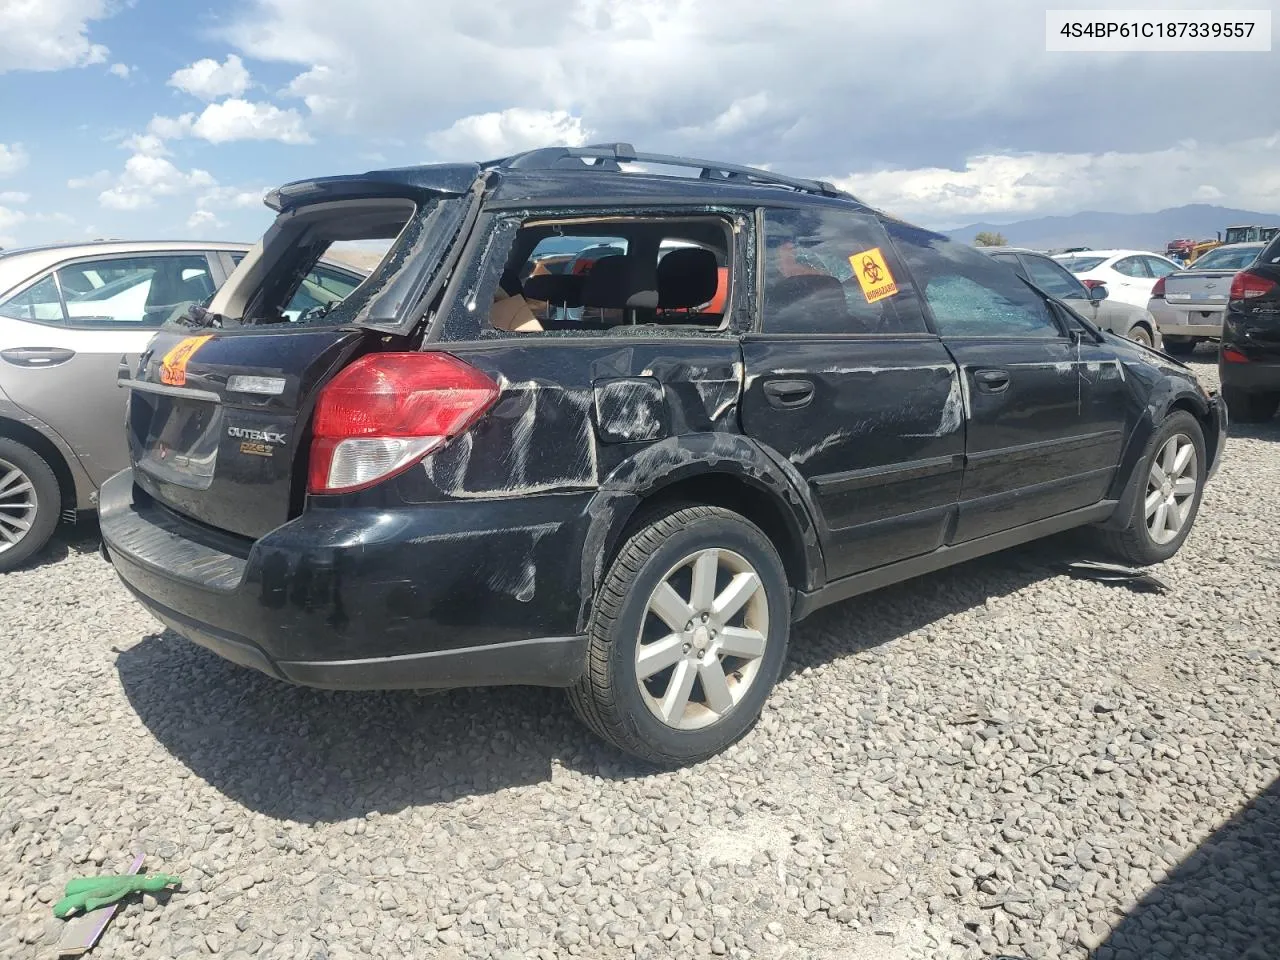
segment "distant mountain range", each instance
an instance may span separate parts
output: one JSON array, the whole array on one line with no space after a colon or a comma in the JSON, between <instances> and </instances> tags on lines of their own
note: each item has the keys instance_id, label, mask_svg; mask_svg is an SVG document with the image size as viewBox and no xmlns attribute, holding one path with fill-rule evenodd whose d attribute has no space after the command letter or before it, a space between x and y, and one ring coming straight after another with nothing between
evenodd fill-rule
<instances>
[{"instance_id":1,"label":"distant mountain range","mask_svg":"<svg viewBox=\"0 0 1280 960\"><path fill-rule=\"evenodd\" d=\"M1186 237L1196 239L1212 238L1228 226L1249 224L1280 225L1280 214L1241 210L1206 204L1189 204L1152 213L1126 214L1088 211L1068 216L1045 217L1001 224L977 223L941 231L957 240L971 243L978 232L989 231L1001 233L1010 245L1041 249L1087 246L1095 249L1124 248L1162 251L1169 240Z\"/></svg>"}]
</instances>

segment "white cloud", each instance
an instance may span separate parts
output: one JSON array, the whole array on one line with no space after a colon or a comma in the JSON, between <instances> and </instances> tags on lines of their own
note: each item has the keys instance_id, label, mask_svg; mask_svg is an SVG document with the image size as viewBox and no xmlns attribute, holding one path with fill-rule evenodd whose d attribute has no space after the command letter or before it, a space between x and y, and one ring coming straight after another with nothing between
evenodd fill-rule
<instances>
[{"instance_id":1,"label":"white cloud","mask_svg":"<svg viewBox=\"0 0 1280 960\"><path fill-rule=\"evenodd\" d=\"M112 75L122 79L127 79L130 75L132 71L131 67L123 63L114 63L108 68L108 72Z\"/></svg>"},{"instance_id":2,"label":"white cloud","mask_svg":"<svg viewBox=\"0 0 1280 960\"><path fill-rule=\"evenodd\" d=\"M23 204L29 201L30 195L27 193L19 191L5 191L0 193L0 204Z\"/></svg>"},{"instance_id":3,"label":"white cloud","mask_svg":"<svg viewBox=\"0 0 1280 960\"><path fill-rule=\"evenodd\" d=\"M696 135L725 136L739 133L760 122L769 113L770 105L767 93L757 93L746 97L734 100L727 108L703 126L691 128L685 132Z\"/></svg>"},{"instance_id":4,"label":"white cloud","mask_svg":"<svg viewBox=\"0 0 1280 960\"><path fill-rule=\"evenodd\" d=\"M272 104L246 101L242 99L229 99L218 103L210 104L193 123L191 130L193 135L213 143L220 143L238 140L276 140L289 144L303 144L312 142L304 128L301 115L294 109L282 109Z\"/></svg>"},{"instance_id":5,"label":"white cloud","mask_svg":"<svg viewBox=\"0 0 1280 960\"><path fill-rule=\"evenodd\" d=\"M212 212L206 209L196 209L187 220L187 227L198 235L203 235L206 230L222 228L226 225Z\"/></svg>"},{"instance_id":6,"label":"white cloud","mask_svg":"<svg viewBox=\"0 0 1280 960\"><path fill-rule=\"evenodd\" d=\"M530 143L503 121L505 108L572 117L593 140L627 140L643 150L763 162L795 175L819 176L830 170L964 170L967 158L1035 153L1133 154L1169 148L1195 115L1195 136L1204 144L1249 138L1256 112L1222 109L1222 103L1249 103L1280 82L1280 58L1255 58L1222 72L1212 54L1156 58L1124 55L1046 55L1043 46L1043 10L1020 0L918 0L914 3L788 0L785 18L770 0L565 0L551 17L529 17L527 0L438 0L427 5L416 0L258 0L237 6L221 35L246 58L292 65L296 72L284 92L306 106L308 132L352 134L372 143L419 128L449 156L485 157ZM1177 97L1153 97L1142 109L1099 121L1098 106L1135 90L1178 90ZM1196 186L1209 183L1229 197L1235 188L1221 178L1201 179ZM1213 77L1212 82L1186 85L1187 71Z\"/></svg>"},{"instance_id":7,"label":"white cloud","mask_svg":"<svg viewBox=\"0 0 1280 960\"><path fill-rule=\"evenodd\" d=\"M581 146L587 141L589 135L580 118L563 111L547 111L514 107L502 111L467 116L457 120L448 128L428 135L427 144L443 159L490 159L537 147L552 145Z\"/></svg>"},{"instance_id":8,"label":"white cloud","mask_svg":"<svg viewBox=\"0 0 1280 960\"><path fill-rule=\"evenodd\" d=\"M169 79L168 84L203 100L212 101L223 97L238 96L248 89L251 78L240 57L231 53L222 64L211 58L205 58L175 72Z\"/></svg>"},{"instance_id":9,"label":"white cloud","mask_svg":"<svg viewBox=\"0 0 1280 960\"><path fill-rule=\"evenodd\" d=\"M158 115L153 116L147 127L147 134L162 139L174 139L189 136L195 119L195 114L188 113L177 117L170 117Z\"/></svg>"},{"instance_id":10,"label":"white cloud","mask_svg":"<svg viewBox=\"0 0 1280 960\"><path fill-rule=\"evenodd\" d=\"M116 8L105 0L5 0L0 6L0 73L10 70L29 70L38 71L57 70L105 62L109 51L105 46L90 42L88 35L89 22L110 16Z\"/></svg>"},{"instance_id":11,"label":"white cloud","mask_svg":"<svg viewBox=\"0 0 1280 960\"><path fill-rule=\"evenodd\" d=\"M221 210L256 208L263 205L263 200L269 188L247 189L229 186L215 186L197 199L197 206L202 209Z\"/></svg>"},{"instance_id":12,"label":"white cloud","mask_svg":"<svg viewBox=\"0 0 1280 960\"><path fill-rule=\"evenodd\" d=\"M125 146L138 152L158 155L168 153L164 140L194 137L217 143L244 140L276 140L290 144L310 144L311 138L304 128L302 116L294 108L283 109L272 104L232 98L208 105L198 114L188 113L175 117L156 115L150 120L144 134L136 134L122 141Z\"/></svg>"},{"instance_id":13,"label":"white cloud","mask_svg":"<svg viewBox=\"0 0 1280 960\"><path fill-rule=\"evenodd\" d=\"M18 241L11 231L26 221L27 215L21 211L16 211L4 206L0 206L0 247L6 248L17 245Z\"/></svg>"},{"instance_id":14,"label":"white cloud","mask_svg":"<svg viewBox=\"0 0 1280 960\"><path fill-rule=\"evenodd\" d=\"M162 156L170 153L162 138L154 134L147 133L145 134L134 134L124 139L121 143L123 147L136 153L151 156Z\"/></svg>"},{"instance_id":15,"label":"white cloud","mask_svg":"<svg viewBox=\"0 0 1280 960\"><path fill-rule=\"evenodd\" d=\"M164 157L136 153L127 160L123 171L113 186L99 194L99 202L106 209L131 211L154 206L157 197L165 197L213 186L217 183L209 172L199 169L184 172Z\"/></svg>"},{"instance_id":16,"label":"white cloud","mask_svg":"<svg viewBox=\"0 0 1280 960\"><path fill-rule=\"evenodd\" d=\"M10 176L27 165L28 155L21 144L8 145L0 142L0 176Z\"/></svg>"},{"instance_id":17,"label":"white cloud","mask_svg":"<svg viewBox=\"0 0 1280 960\"><path fill-rule=\"evenodd\" d=\"M961 170L935 167L870 171L831 179L871 205L893 210L898 215L935 224L961 221L967 218L1061 214L1093 209L1120 212L1146 212L1193 202L1211 202L1258 210L1280 210L1280 171L1273 162L1280 135L1217 143L1182 142L1168 149L1141 152L985 154L969 158Z\"/></svg>"},{"instance_id":18,"label":"white cloud","mask_svg":"<svg viewBox=\"0 0 1280 960\"><path fill-rule=\"evenodd\" d=\"M70 178L67 182L67 187L71 189L103 189L112 182L112 174L107 170L103 169L84 177Z\"/></svg>"}]
</instances>

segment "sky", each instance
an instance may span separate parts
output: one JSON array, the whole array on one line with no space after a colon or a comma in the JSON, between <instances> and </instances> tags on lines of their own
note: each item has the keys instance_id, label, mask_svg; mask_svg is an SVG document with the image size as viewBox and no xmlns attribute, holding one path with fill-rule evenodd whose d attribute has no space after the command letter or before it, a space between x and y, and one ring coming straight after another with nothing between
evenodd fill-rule
<instances>
[{"instance_id":1,"label":"sky","mask_svg":"<svg viewBox=\"0 0 1280 960\"><path fill-rule=\"evenodd\" d=\"M0 246L102 237L253 240L270 223L262 192L292 179L443 160L490 159L533 146L628 141L643 150L709 157L833 180L883 210L934 227L1094 210L1146 212L1196 201L1280 213L1280 55L1273 53L1046 53L1044 5L1018 0L786 0L563 0L549 5L523 0L232 0L212 6L190 0L0 0ZM1250 0L1240 6L1276 6L1276 0Z\"/></svg>"}]
</instances>

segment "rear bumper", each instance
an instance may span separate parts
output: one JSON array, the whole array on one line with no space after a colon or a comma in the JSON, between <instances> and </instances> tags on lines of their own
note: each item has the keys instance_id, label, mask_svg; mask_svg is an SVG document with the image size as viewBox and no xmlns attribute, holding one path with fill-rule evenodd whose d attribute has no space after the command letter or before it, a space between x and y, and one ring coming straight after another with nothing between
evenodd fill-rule
<instances>
[{"instance_id":1,"label":"rear bumper","mask_svg":"<svg viewBox=\"0 0 1280 960\"><path fill-rule=\"evenodd\" d=\"M582 540L585 530L585 496L525 497L517 501L460 501L383 510L313 509L253 543L219 535L169 513L135 489L128 471L111 478L102 488L100 519L104 550L124 583L153 615L173 631L231 661L295 684L338 689L394 689L516 684L564 686L579 678L585 661L586 640L578 632Z\"/></svg>"},{"instance_id":2,"label":"rear bumper","mask_svg":"<svg viewBox=\"0 0 1280 960\"><path fill-rule=\"evenodd\" d=\"M1149 308L1162 335L1167 336L1188 336L1216 338L1222 335L1222 318L1226 308L1219 305L1194 305L1172 304L1165 301L1152 300Z\"/></svg>"},{"instance_id":3,"label":"rear bumper","mask_svg":"<svg viewBox=\"0 0 1280 960\"><path fill-rule=\"evenodd\" d=\"M1219 360L1219 377L1223 388L1249 393L1280 392L1280 357L1273 361L1257 360L1246 363L1230 363Z\"/></svg>"}]
</instances>

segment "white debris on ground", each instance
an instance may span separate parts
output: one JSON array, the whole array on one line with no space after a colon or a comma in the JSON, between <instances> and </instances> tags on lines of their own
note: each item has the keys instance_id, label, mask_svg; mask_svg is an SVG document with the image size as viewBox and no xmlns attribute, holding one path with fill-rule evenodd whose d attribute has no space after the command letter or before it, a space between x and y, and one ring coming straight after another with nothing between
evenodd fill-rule
<instances>
[{"instance_id":1,"label":"white debris on ground","mask_svg":"<svg viewBox=\"0 0 1280 960\"><path fill-rule=\"evenodd\" d=\"M90 534L61 538L38 565L0 578L0 957L48 957L60 927L50 911L68 877L119 870L137 845L149 852L148 867L182 875L183 892L133 902L111 923L97 954L152 958L539 957L977 958L1002 953L1038 958L1129 957L1266 957L1280 939L1280 697L1280 424L1237 428L1186 549L1157 571L1174 589L1165 596L1068 578L1055 564L1072 556L1069 539L990 557L821 612L796 630L790 665L755 732L722 756L691 770L652 774L591 739L555 690L500 689L435 695L326 693L283 686L164 634L118 583Z\"/></svg>"}]
</instances>

